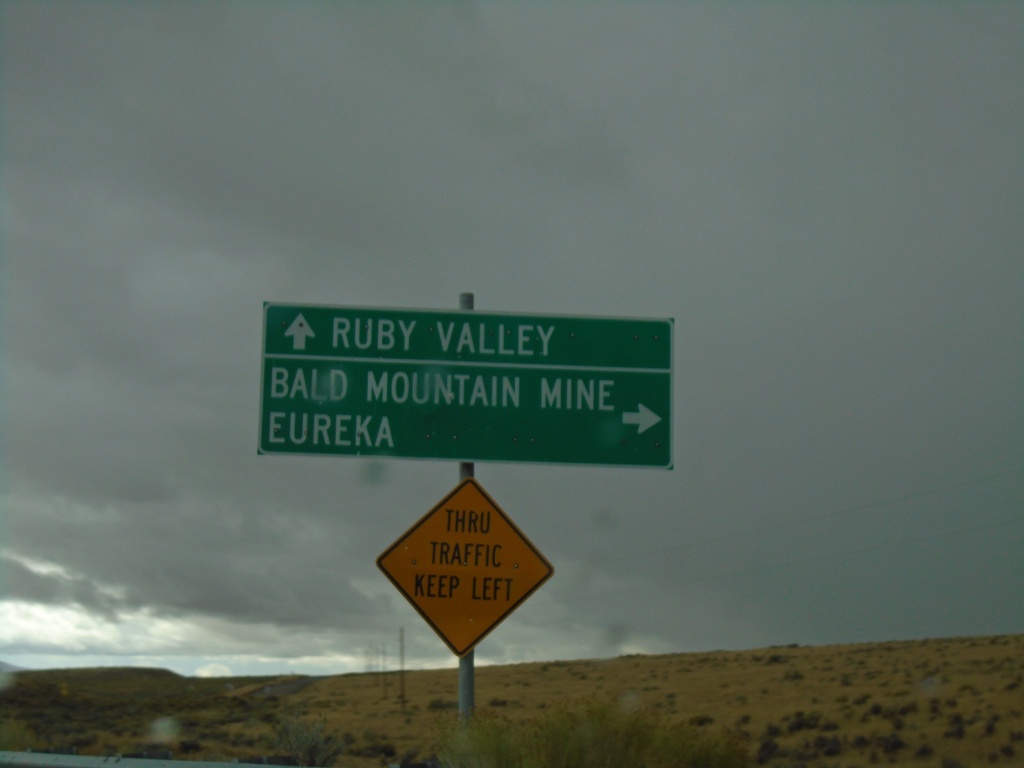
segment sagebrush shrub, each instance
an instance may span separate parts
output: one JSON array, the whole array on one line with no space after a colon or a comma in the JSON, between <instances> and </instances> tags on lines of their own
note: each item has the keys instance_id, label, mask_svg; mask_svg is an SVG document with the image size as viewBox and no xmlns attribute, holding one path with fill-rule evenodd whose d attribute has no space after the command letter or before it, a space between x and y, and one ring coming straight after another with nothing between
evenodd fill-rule
<instances>
[{"instance_id":1,"label":"sagebrush shrub","mask_svg":"<svg viewBox=\"0 0 1024 768\"><path fill-rule=\"evenodd\" d=\"M670 722L649 709L625 706L615 701L583 703L574 707L560 707L539 718L515 721L477 713L471 720L454 723L441 733L438 759L445 768L695 768L746 768L750 763L749 755L736 739L728 735L713 735L692 725Z\"/></svg>"},{"instance_id":2,"label":"sagebrush shrub","mask_svg":"<svg viewBox=\"0 0 1024 768\"><path fill-rule=\"evenodd\" d=\"M19 720L11 719L0 719L0 750L7 751L23 751L36 748L40 746L38 737L26 724Z\"/></svg>"},{"instance_id":3,"label":"sagebrush shrub","mask_svg":"<svg viewBox=\"0 0 1024 768\"><path fill-rule=\"evenodd\" d=\"M326 718L323 714L314 720L302 719L301 713L295 713L283 719L275 726L273 744L275 749L279 750L292 759L296 765L326 768L333 766L346 747L345 743L326 731Z\"/></svg>"}]
</instances>

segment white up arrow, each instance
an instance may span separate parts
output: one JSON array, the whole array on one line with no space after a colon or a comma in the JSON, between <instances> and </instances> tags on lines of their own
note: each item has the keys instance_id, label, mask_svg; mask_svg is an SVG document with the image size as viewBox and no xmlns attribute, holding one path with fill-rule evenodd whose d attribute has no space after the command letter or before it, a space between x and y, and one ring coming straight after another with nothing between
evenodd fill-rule
<instances>
[{"instance_id":1,"label":"white up arrow","mask_svg":"<svg viewBox=\"0 0 1024 768\"><path fill-rule=\"evenodd\" d=\"M302 314L300 312L283 335L292 337L294 350L305 350L306 338L316 336Z\"/></svg>"},{"instance_id":2,"label":"white up arrow","mask_svg":"<svg viewBox=\"0 0 1024 768\"><path fill-rule=\"evenodd\" d=\"M637 412L623 412L622 418L623 424L633 424L638 426L638 434L642 433L662 420L661 417L657 415L641 403L639 403Z\"/></svg>"}]
</instances>

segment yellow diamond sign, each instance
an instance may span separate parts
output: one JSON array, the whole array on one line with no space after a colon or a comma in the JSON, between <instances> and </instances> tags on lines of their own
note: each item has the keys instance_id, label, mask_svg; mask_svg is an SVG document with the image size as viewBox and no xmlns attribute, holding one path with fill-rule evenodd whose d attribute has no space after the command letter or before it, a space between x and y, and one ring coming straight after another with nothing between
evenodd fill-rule
<instances>
[{"instance_id":1,"label":"yellow diamond sign","mask_svg":"<svg viewBox=\"0 0 1024 768\"><path fill-rule=\"evenodd\" d=\"M383 553L377 558L377 565L456 655L464 656L487 634L518 607L554 573L552 566L474 478L463 481Z\"/></svg>"}]
</instances>

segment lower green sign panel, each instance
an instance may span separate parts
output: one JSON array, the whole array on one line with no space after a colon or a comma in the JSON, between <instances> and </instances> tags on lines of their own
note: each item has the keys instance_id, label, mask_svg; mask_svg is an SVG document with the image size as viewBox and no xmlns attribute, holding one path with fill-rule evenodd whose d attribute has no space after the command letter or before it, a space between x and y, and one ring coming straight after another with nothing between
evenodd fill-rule
<instances>
[{"instance_id":1,"label":"lower green sign panel","mask_svg":"<svg viewBox=\"0 0 1024 768\"><path fill-rule=\"evenodd\" d=\"M476 363L363 360L336 360L286 354L265 354L263 367L259 451L266 454L315 454L400 457L472 461L527 462L671 467L672 382L670 370L635 370L548 366L522 367Z\"/></svg>"}]
</instances>

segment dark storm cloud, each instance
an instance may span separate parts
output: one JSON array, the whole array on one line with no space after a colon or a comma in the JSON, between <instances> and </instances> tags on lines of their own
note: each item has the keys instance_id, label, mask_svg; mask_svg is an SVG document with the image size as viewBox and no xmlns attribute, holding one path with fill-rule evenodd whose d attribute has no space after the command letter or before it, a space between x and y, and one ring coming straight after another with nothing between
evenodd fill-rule
<instances>
[{"instance_id":1,"label":"dark storm cloud","mask_svg":"<svg viewBox=\"0 0 1024 768\"><path fill-rule=\"evenodd\" d=\"M501 213L481 204L481 196L525 205L506 191L518 184L516 166L524 163L529 173L557 174L570 181L622 175L616 149L599 124L542 84L521 81L486 48L486 37L470 9L450 6L437 10L402 13L359 6L317 6L302 12L215 6L188 8L167 4L144 9L108 4L96 9L50 10L14 43L20 62L13 97L32 101L34 121L25 131L42 129L39 141L91 147L96 154L71 152L74 163L93 161L94 181L110 180L159 195L161 204L185 207L285 233L306 245L303 261L324 244L397 260L412 252L435 254L480 243L494 226L515 234ZM75 116L74 137L60 135L69 112Z\"/></svg>"},{"instance_id":2,"label":"dark storm cloud","mask_svg":"<svg viewBox=\"0 0 1024 768\"><path fill-rule=\"evenodd\" d=\"M285 649L290 628L308 628L310 654L406 624L410 658L438 659L437 640L373 567L374 557L455 483L454 467L432 463L256 457L262 300L417 307L453 306L459 291L474 290L481 309L675 317L675 470L659 473L572 467L482 465L477 474L556 566L557 576L481 647L493 659L524 659L539 652L601 656L623 652L1015 630L1021 572L1013 568L1022 493L1024 344L1022 178L1024 12L1012 5L655 6L383 5L24 3L3 6L3 143L5 211L6 546L16 595L48 606L78 604L109 618L138 611L191 624L209 648Z\"/></svg>"},{"instance_id":3,"label":"dark storm cloud","mask_svg":"<svg viewBox=\"0 0 1024 768\"><path fill-rule=\"evenodd\" d=\"M49 605L61 605L76 604L105 615L112 615L118 603L116 597L100 587L94 582L80 575L31 567L8 556L0 554L0 575L4 576L5 596L9 599L41 603Z\"/></svg>"},{"instance_id":4,"label":"dark storm cloud","mask_svg":"<svg viewBox=\"0 0 1024 768\"><path fill-rule=\"evenodd\" d=\"M20 521L14 530L21 552L42 554L60 552L60 563L105 585L125 585L117 600L87 600L90 582L82 577L66 578L47 576L44 583L68 589L76 586L76 601L88 607L155 608L156 612L175 617L192 613L256 622L261 621L298 625L355 628L373 621L371 603L346 583L353 571L343 562L348 556L343 525L308 520L286 509L259 507L245 511L209 503L200 508L187 500L174 504L132 505L123 502L98 513L89 508L57 503L49 509L36 509L28 520ZM65 546L51 540L54 528L60 528Z\"/></svg>"}]
</instances>

